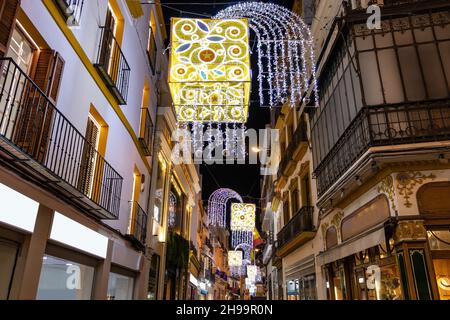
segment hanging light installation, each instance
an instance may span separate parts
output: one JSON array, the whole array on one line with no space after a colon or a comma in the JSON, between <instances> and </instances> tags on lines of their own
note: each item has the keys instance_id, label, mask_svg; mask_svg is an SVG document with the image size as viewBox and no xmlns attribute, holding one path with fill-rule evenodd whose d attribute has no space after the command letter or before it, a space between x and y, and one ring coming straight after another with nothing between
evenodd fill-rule
<instances>
[{"instance_id":1,"label":"hanging light installation","mask_svg":"<svg viewBox=\"0 0 450 320\"><path fill-rule=\"evenodd\" d=\"M270 3L254 2L243 2L226 8L220 11L214 18L221 19L249 18L249 27L256 33L256 49L258 65L259 102L261 106L267 106L272 107L289 102L292 107L304 100L308 103L309 93L314 92L314 102L317 107L319 103L315 65L314 42L311 32L300 16L282 6Z\"/></svg>"},{"instance_id":2,"label":"hanging light installation","mask_svg":"<svg viewBox=\"0 0 450 320\"><path fill-rule=\"evenodd\" d=\"M230 229L232 233L232 246L236 247L238 245L244 243L248 244L253 246L253 231L255 227L255 213L256 207L254 204L244 203L233 203L231 209L231 218Z\"/></svg>"},{"instance_id":3,"label":"hanging light installation","mask_svg":"<svg viewBox=\"0 0 450 320\"><path fill-rule=\"evenodd\" d=\"M169 227L171 227L171 228L175 226L176 218L176 214L177 200L175 194L171 191L169 191Z\"/></svg>"},{"instance_id":4,"label":"hanging light installation","mask_svg":"<svg viewBox=\"0 0 450 320\"><path fill-rule=\"evenodd\" d=\"M228 201L233 199L242 202L242 197L235 191L231 189L227 188L222 188L213 192L210 196L208 202L208 215L209 225L214 227L218 227L225 228L227 223L226 214L227 205Z\"/></svg>"},{"instance_id":5,"label":"hanging light installation","mask_svg":"<svg viewBox=\"0 0 450 320\"><path fill-rule=\"evenodd\" d=\"M240 267L242 266L243 258L243 252L238 250L234 251L230 250L229 252L228 250L228 263L229 267Z\"/></svg>"},{"instance_id":6,"label":"hanging light installation","mask_svg":"<svg viewBox=\"0 0 450 320\"><path fill-rule=\"evenodd\" d=\"M255 265L247 265L247 276L252 282L256 282L257 268L257 266Z\"/></svg>"},{"instance_id":7,"label":"hanging light installation","mask_svg":"<svg viewBox=\"0 0 450 320\"><path fill-rule=\"evenodd\" d=\"M188 123L191 127L191 141L195 156L203 155L203 141L207 142L210 157L216 145L223 146L223 141L236 140L244 141L242 132L235 132L247 122L251 80L249 41L249 31L247 19L200 19L172 18L171 25L171 48L169 78L169 84L179 126L184 129ZM236 156L239 150L226 150Z\"/></svg>"}]
</instances>

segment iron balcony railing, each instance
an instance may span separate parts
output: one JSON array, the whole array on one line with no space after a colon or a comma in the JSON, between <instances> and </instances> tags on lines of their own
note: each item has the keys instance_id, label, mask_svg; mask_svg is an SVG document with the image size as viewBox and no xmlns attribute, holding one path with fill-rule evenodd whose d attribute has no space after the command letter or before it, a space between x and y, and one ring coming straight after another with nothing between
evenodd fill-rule
<instances>
[{"instance_id":1,"label":"iron balcony railing","mask_svg":"<svg viewBox=\"0 0 450 320\"><path fill-rule=\"evenodd\" d=\"M139 138L140 143L142 148L143 149L146 156L151 156L152 152L153 136L153 127L151 117L149 112L147 108L143 109L145 120L143 136Z\"/></svg>"},{"instance_id":2,"label":"iron balcony railing","mask_svg":"<svg viewBox=\"0 0 450 320\"><path fill-rule=\"evenodd\" d=\"M303 232L313 230L313 217L314 207L310 206L303 206L294 216L280 231L277 235L277 249L281 248L292 240L297 236Z\"/></svg>"},{"instance_id":3,"label":"iron balcony railing","mask_svg":"<svg viewBox=\"0 0 450 320\"><path fill-rule=\"evenodd\" d=\"M45 176L45 181L52 181L51 186L59 191L72 201L79 201L93 214L104 219L117 219L119 214L122 183L123 179L58 109L54 105L45 94L11 58L0 58L0 147L8 156L19 160L12 163L17 166L16 170L23 171L22 165L28 164L31 169Z\"/></svg>"},{"instance_id":4,"label":"iron balcony railing","mask_svg":"<svg viewBox=\"0 0 450 320\"><path fill-rule=\"evenodd\" d=\"M386 146L413 143L450 140L450 99L403 104L387 105L363 108L358 114L331 150L319 164L315 170L319 195L327 191L371 146Z\"/></svg>"},{"instance_id":5,"label":"iron balcony railing","mask_svg":"<svg viewBox=\"0 0 450 320\"><path fill-rule=\"evenodd\" d=\"M282 175L289 162L290 161L291 161L295 151L299 144L303 142L307 142L308 140L307 134L306 131L306 124L304 123L300 123L297 127L291 139L288 144L287 148L280 162L277 174L277 176L279 179Z\"/></svg>"},{"instance_id":6,"label":"iron balcony railing","mask_svg":"<svg viewBox=\"0 0 450 320\"><path fill-rule=\"evenodd\" d=\"M113 31L106 27L100 27L101 34L97 58L95 65L106 82L109 88L121 105L127 104L126 103L128 92L130 72L131 71L128 63L122 51L120 46L115 37Z\"/></svg>"},{"instance_id":7,"label":"iron balcony railing","mask_svg":"<svg viewBox=\"0 0 450 320\"><path fill-rule=\"evenodd\" d=\"M128 236L129 234L133 240L137 241L138 247L145 247L147 227L147 223L148 215L137 202L130 202L131 212L131 217Z\"/></svg>"},{"instance_id":8,"label":"iron balcony railing","mask_svg":"<svg viewBox=\"0 0 450 320\"><path fill-rule=\"evenodd\" d=\"M55 0L56 4L57 4L66 20L68 26L79 26L80 24L82 12L83 10L84 0Z\"/></svg>"}]
</instances>

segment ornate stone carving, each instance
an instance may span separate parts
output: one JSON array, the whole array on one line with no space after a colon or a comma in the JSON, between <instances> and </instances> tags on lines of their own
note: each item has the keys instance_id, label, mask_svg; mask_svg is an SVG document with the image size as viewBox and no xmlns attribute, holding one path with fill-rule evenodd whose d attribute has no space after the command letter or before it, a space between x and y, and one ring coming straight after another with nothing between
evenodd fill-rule
<instances>
[{"instance_id":1,"label":"ornate stone carving","mask_svg":"<svg viewBox=\"0 0 450 320\"><path fill-rule=\"evenodd\" d=\"M395 195L395 191L393 179L391 175L388 175L382 180L377 189L378 193L382 193L386 194L389 199L391 203L392 210L395 212L396 211L396 206L394 201Z\"/></svg>"},{"instance_id":2,"label":"ornate stone carving","mask_svg":"<svg viewBox=\"0 0 450 320\"><path fill-rule=\"evenodd\" d=\"M395 242L407 241L416 240L426 240L427 236L427 232L423 224L423 220L400 220L397 226L395 231L394 238Z\"/></svg>"},{"instance_id":3,"label":"ornate stone carving","mask_svg":"<svg viewBox=\"0 0 450 320\"><path fill-rule=\"evenodd\" d=\"M321 231L323 240L325 241L326 237L326 232L329 226L329 224L325 222L321 224Z\"/></svg>"},{"instance_id":4,"label":"ornate stone carving","mask_svg":"<svg viewBox=\"0 0 450 320\"><path fill-rule=\"evenodd\" d=\"M330 223L335 226L338 231L340 228L342 219L344 215L344 212L340 211L341 212L336 213L331 220Z\"/></svg>"},{"instance_id":5,"label":"ornate stone carving","mask_svg":"<svg viewBox=\"0 0 450 320\"><path fill-rule=\"evenodd\" d=\"M405 201L405 206L409 208L413 205L409 200L411 195L413 195L413 189L418 185L422 185L425 180L429 179L433 180L436 176L433 174L425 175L419 171L412 172L414 171L410 171L408 172L404 172L398 173L396 177L397 185L398 190L400 195L402 195Z\"/></svg>"}]
</instances>

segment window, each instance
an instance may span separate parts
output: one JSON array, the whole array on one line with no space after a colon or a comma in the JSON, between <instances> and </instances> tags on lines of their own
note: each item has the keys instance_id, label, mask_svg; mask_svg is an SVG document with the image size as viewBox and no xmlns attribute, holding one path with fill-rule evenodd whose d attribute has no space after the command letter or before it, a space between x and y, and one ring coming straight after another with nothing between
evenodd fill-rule
<instances>
[{"instance_id":1,"label":"window","mask_svg":"<svg viewBox=\"0 0 450 320\"><path fill-rule=\"evenodd\" d=\"M90 114L88 118L86 133L85 138L86 139L84 148L83 153L82 163L82 167L80 179L80 186L83 193L89 197L92 198L94 186L94 182L97 166L98 155L97 152L99 146L100 138L100 126L93 116Z\"/></svg>"},{"instance_id":2,"label":"window","mask_svg":"<svg viewBox=\"0 0 450 320\"><path fill-rule=\"evenodd\" d=\"M283 201L283 215L284 220L283 222L285 226L289 221L290 219L289 207L289 203L287 193Z\"/></svg>"},{"instance_id":3,"label":"window","mask_svg":"<svg viewBox=\"0 0 450 320\"><path fill-rule=\"evenodd\" d=\"M165 187L165 164L161 158L160 157L158 164L158 170L156 186L155 199L153 215L154 219L158 224L162 224L163 202L164 191Z\"/></svg>"},{"instance_id":4,"label":"window","mask_svg":"<svg viewBox=\"0 0 450 320\"><path fill-rule=\"evenodd\" d=\"M155 37L154 32L154 26L153 28L151 24L149 27L149 36L148 47L147 51L149 62L154 76L156 69L156 67L157 49Z\"/></svg>"},{"instance_id":5,"label":"window","mask_svg":"<svg viewBox=\"0 0 450 320\"><path fill-rule=\"evenodd\" d=\"M156 300L157 298L158 283L159 271L160 259L159 255L155 254L153 254L151 260L149 272L149 278L147 294L147 299L150 300Z\"/></svg>"},{"instance_id":6,"label":"window","mask_svg":"<svg viewBox=\"0 0 450 320\"><path fill-rule=\"evenodd\" d=\"M116 273L111 272L109 275L108 287L107 300L132 300L133 296L134 278L126 276Z\"/></svg>"},{"instance_id":7,"label":"window","mask_svg":"<svg viewBox=\"0 0 450 320\"><path fill-rule=\"evenodd\" d=\"M11 41L7 52L7 56L12 58L21 69L28 74L30 74L33 60L34 53L36 52L36 48L32 43L25 35L21 28L17 27L13 30Z\"/></svg>"},{"instance_id":8,"label":"window","mask_svg":"<svg viewBox=\"0 0 450 320\"><path fill-rule=\"evenodd\" d=\"M19 246L17 243L4 239L0 239L0 300L4 300L8 299L10 289L13 276L18 253Z\"/></svg>"},{"instance_id":9,"label":"window","mask_svg":"<svg viewBox=\"0 0 450 320\"><path fill-rule=\"evenodd\" d=\"M309 174L306 174L302 179L302 205L305 206L311 206L311 192L310 187Z\"/></svg>"},{"instance_id":10,"label":"window","mask_svg":"<svg viewBox=\"0 0 450 320\"><path fill-rule=\"evenodd\" d=\"M294 215L298 212L299 208L299 193L296 179L295 181L295 185L291 193L292 214Z\"/></svg>"},{"instance_id":11,"label":"window","mask_svg":"<svg viewBox=\"0 0 450 320\"><path fill-rule=\"evenodd\" d=\"M38 287L37 298L39 300L87 300L91 299L94 276L94 267L48 255L43 256L43 263Z\"/></svg>"}]
</instances>

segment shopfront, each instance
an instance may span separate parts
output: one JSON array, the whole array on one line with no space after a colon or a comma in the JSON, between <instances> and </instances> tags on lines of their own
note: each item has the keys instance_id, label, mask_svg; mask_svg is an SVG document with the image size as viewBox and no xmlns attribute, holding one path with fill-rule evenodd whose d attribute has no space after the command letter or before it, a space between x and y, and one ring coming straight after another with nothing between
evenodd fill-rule
<instances>
[{"instance_id":1,"label":"shopfront","mask_svg":"<svg viewBox=\"0 0 450 320\"><path fill-rule=\"evenodd\" d=\"M299 261L292 265L286 267L286 276L285 274L286 282L286 292L288 300L317 300L316 281L315 266L314 261L314 257L315 256L311 255Z\"/></svg>"},{"instance_id":2,"label":"shopfront","mask_svg":"<svg viewBox=\"0 0 450 320\"><path fill-rule=\"evenodd\" d=\"M450 182L435 182L426 184L419 189L417 193L417 200L420 214L424 221L423 223L426 230L428 249L429 247L432 262L430 268L429 277L432 284L431 288L435 287L435 299L446 300L450 300L450 199L448 195L450 192Z\"/></svg>"},{"instance_id":3,"label":"shopfront","mask_svg":"<svg viewBox=\"0 0 450 320\"><path fill-rule=\"evenodd\" d=\"M334 225L327 229L325 242L327 250L318 256L317 261L322 267L326 280L327 298L333 300L399 300L404 298L400 273L394 248L394 242L389 222L391 221L388 200L383 196L378 196L367 204L345 217L340 225L339 231Z\"/></svg>"}]
</instances>

